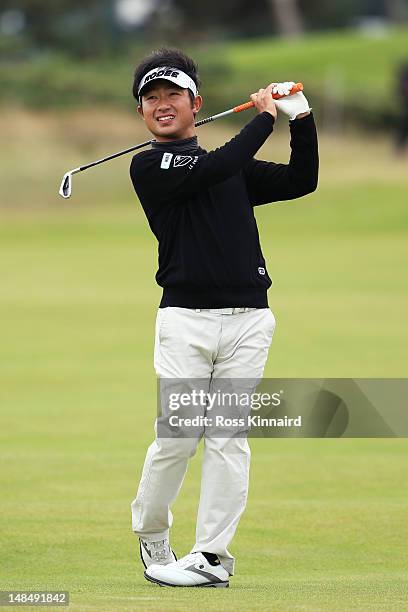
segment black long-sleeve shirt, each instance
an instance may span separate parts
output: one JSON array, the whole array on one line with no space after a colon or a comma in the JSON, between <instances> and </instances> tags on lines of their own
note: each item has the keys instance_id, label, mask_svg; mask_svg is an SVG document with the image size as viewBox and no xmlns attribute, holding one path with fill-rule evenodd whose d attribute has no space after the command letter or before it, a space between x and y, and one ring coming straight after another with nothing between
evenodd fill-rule
<instances>
[{"instance_id":1,"label":"black long-sleeve shirt","mask_svg":"<svg viewBox=\"0 0 408 612\"><path fill-rule=\"evenodd\" d=\"M160 307L175 306L188 308L267 307L267 290L271 284L261 249L253 207L271 202L297 198L316 190L318 175L318 150L316 129L312 114L290 122L291 142L291 153L289 165L257 160L252 158L273 131L274 119L270 113L264 112L255 116L235 137L220 148L207 152L198 145L196 137L165 143L154 143L152 149L135 155L132 161L130 171L132 181L151 228L158 241L159 267L155 281L164 288Z\"/></svg>"}]
</instances>

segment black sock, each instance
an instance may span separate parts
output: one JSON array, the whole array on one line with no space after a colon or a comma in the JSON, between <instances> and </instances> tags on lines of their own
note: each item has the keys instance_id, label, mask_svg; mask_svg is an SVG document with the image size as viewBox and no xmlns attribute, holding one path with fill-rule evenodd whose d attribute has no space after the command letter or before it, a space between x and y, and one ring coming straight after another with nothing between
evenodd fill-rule
<instances>
[{"instance_id":1,"label":"black sock","mask_svg":"<svg viewBox=\"0 0 408 612\"><path fill-rule=\"evenodd\" d=\"M216 554L207 552L202 552L203 555L207 560L210 564L210 565L215 566L220 564L220 562L218 557Z\"/></svg>"}]
</instances>

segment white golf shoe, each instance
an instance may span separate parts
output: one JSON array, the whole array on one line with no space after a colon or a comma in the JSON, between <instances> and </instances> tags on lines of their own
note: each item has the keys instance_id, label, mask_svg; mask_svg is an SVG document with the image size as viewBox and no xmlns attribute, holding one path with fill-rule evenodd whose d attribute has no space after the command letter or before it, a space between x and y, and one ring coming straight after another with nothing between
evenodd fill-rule
<instances>
[{"instance_id":1,"label":"white golf shoe","mask_svg":"<svg viewBox=\"0 0 408 612\"><path fill-rule=\"evenodd\" d=\"M175 554L171 549L168 539L150 542L139 537L140 547L140 557L146 569L153 564L164 565L169 564L178 560Z\"/></svg>"},{"instance_id":2,"label":"white golf shoe","mask_svg":"<svg viewBox=\"0 0 408 612\"><path fill-rule=\"evenodd\" d=\"M146 579L161 586L186 587L229 587L229 574L221 564L219 560L214 554L210 556L216 559L210 563L202 552L190 553L177 561L164 566L164 565L153 564L148 567L144 573Z\"/></svg>"}]
</instances>

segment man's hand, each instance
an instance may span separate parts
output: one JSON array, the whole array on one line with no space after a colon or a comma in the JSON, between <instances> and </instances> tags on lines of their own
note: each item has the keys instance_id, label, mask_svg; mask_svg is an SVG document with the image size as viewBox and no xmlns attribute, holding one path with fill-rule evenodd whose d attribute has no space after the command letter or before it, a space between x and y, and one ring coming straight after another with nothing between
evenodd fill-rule
<instances>
[{"instance_id":1,"label":"man's hand","mask_svg":"<svg viewBox=\"0 0 408 612\"><path fill-rule=\"evenodd\" d=\"M308 115L311 109L306 98L302 92L298 92L292 95L288 95L295 82L286 82L281 83L273 84L272 93L275 94L277 93L286 96L278 100L275 100L275 104L277 109L288 115L290 120L299 119Z\"/></svg>"},{"instance_id":2,"label":"man's hand","mask_svg":"<svg viewBox=\"0 0 408 612\"><path fill-rule=\"evenodd\" d=\"M301 91L289 96L290 91L295 83L293 82L284 82L282 83L271 83L265 89L261 89L256 93L251 94L250 98L254 103L259 113L266 111L270 113L276 119L278 110L289 116L289 120L299 119L308 115L311 109L306 98ZM285 96L280 99L274 100L271 94L279 94Z\"/></svg>"},{"instance_id":3,"label":"man's hand","mask_svg":"<svg viewBox=\"0 0 408 612\"><path fill-rule=\"evenodd\" d=\"M261 88L257 93L253 93L250 97L259 113L268 112L276 119L277 115L277 110L274 101L272 97L272 90L276 83L270 83L265 89Z\"/></svg>"}]
</instances>

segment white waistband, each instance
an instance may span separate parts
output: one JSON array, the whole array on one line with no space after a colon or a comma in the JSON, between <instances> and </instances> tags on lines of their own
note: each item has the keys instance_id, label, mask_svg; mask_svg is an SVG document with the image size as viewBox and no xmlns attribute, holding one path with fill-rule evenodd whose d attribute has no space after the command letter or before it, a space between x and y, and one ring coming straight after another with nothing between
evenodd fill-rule
<instances>
[{"instance_id":1,"label":"white waistband","mask_svg":"<svg viewBox=\"0 0 408 612\"><path fill-rule=\"evenodd\" d=\"M220 314L235 314L256 310L256 308L248 307L232 307L230 308L221 308L199 309L195 309L196 312L208 312Z\"/></svg>"}]
</instances>

